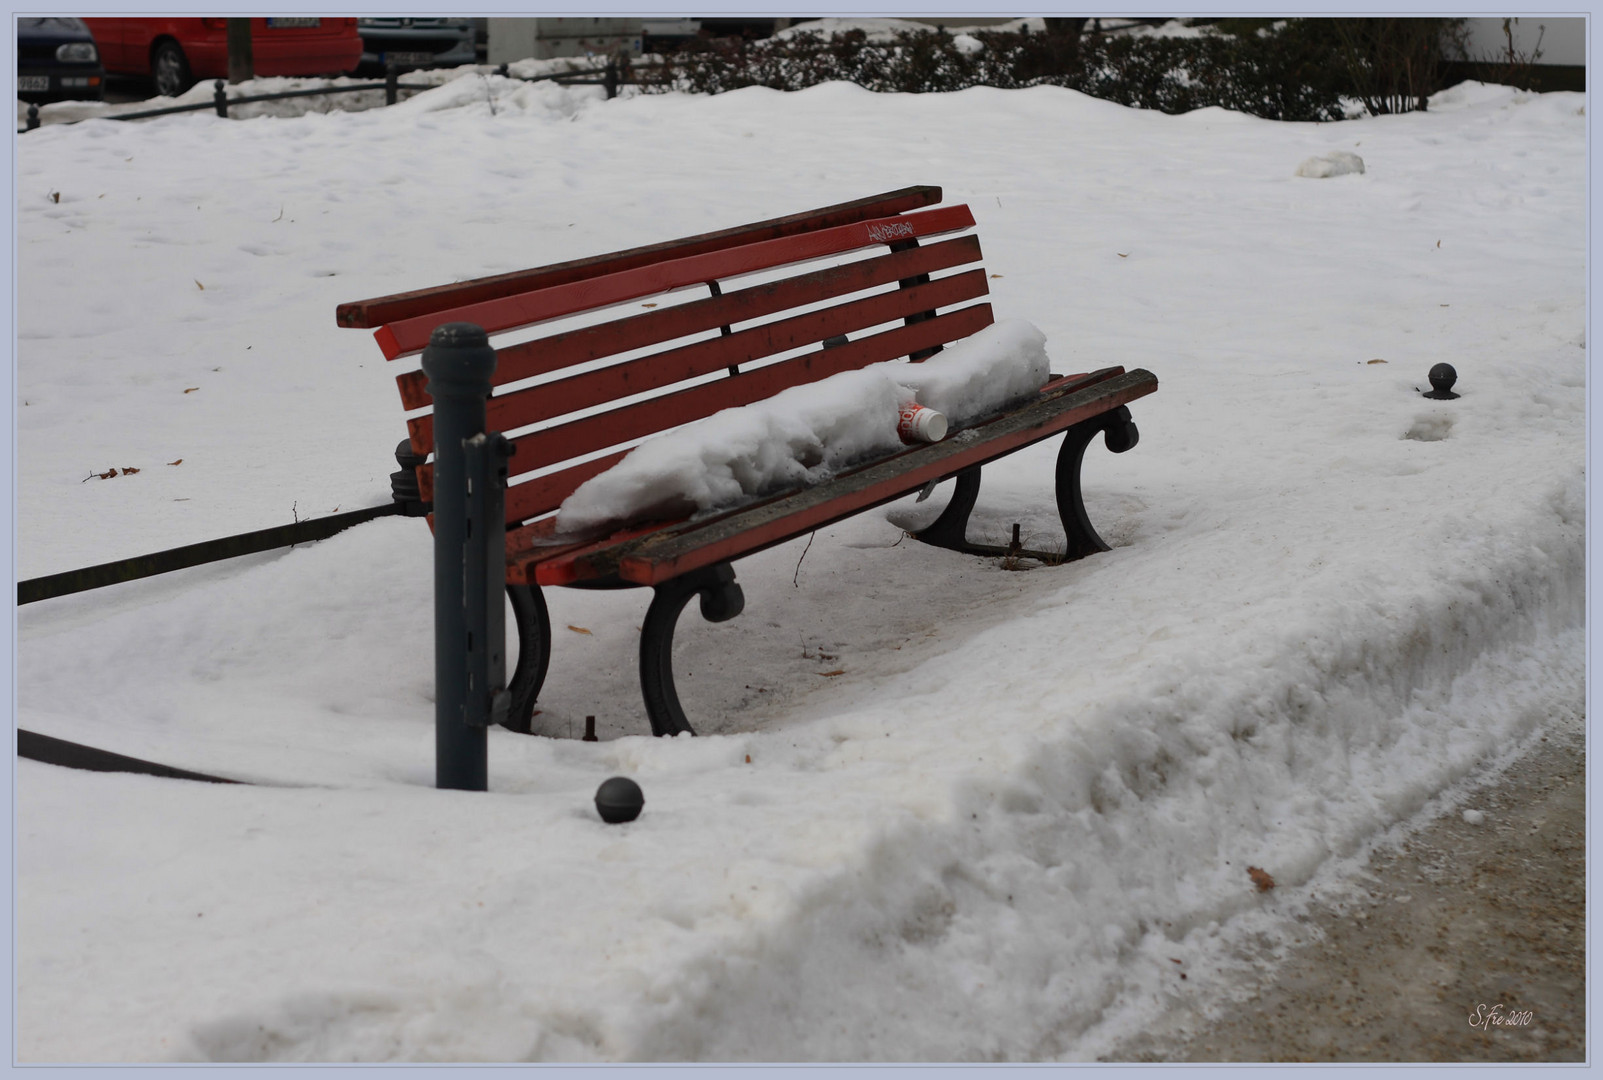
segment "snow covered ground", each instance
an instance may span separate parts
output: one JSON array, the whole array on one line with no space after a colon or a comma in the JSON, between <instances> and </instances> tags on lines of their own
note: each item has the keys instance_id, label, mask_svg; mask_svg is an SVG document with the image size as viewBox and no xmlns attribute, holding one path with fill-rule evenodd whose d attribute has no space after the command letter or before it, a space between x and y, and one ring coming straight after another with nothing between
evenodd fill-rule
<instances>
[{"instance_id":1,"label":"snow covered ground","mask_svg":"<svg viewBox=\"0 0 1603 1080\"><path fill-rule=\"evenodd\" d=\"M1034 1060L1092 1058L1184 996L1224 992L1244 942L1281 942L1310 890L1333 888L1364 843L1583 703L1586 117L1581 96L1463 85L1418 114L1323 125L1277 124L1210 109L1180 117L1138 112L1057 89L879 97L853 87L624 98L471 74L388 109L223 121L211 115L47 126L16 142L18 577L25 578L385 501L402 418L387 365L366 333L335 328L336 303L612 250L927 182L975 209L997 313L1041 326L1057 372L1115 363L1154 370L1162 388L1133 408L1143 438L1130 454L1087 453L1087 508L1113 552L1021 573L903 539L945 496L870 513L737 564L747 610L730 624L681 623L680 689L700 738L649 738L634 676L644 592L548 592L557 641L534 738L491 732L489 794L433 791L429 533L420 521L384 518L322 542L23 607L16 616L19 727L255 783L228 787L16 763L16 1050L21 1061ZM988 469L970 534L1054 542L1050 443ZM645 789L639 821L607 827L589 804L598 783L618 773ZM1299 162L1338 149L1361 155L1365 173L1300 179ZM1460 400L1424 400L1426 370L1444 360L1458 367ZM578 741L584 715L597 715L602 742Z\"/></svg>"}]
</instances>

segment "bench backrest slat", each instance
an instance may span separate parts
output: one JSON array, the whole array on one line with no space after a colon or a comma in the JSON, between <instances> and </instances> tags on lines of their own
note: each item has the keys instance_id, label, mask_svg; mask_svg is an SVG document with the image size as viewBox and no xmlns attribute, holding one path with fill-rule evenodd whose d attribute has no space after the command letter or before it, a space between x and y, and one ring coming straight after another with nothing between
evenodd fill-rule
<instances>
[{"instance_id":1,"label":"bench backrest slat","mask_svg":"<svg viewBox=\"0 0 1603 1080\"><path fill-rule=\"evenodd\" d=\"M984 270L973 270L922 284L879 294L752 327L721 336L491 398L486 406L489 429L505 432L717 372L831 338L987 295L988 285ZM421 453L433 444L431 415L408 421L413 444Z\"/></svg>"},{"instance_id":2,"label":"bench backrest slat","mask_svg":"<svg viewBox=\"0 0 1603 1080\"><path fill-rule=\"evenodd\" d=\"M559 461L587 454L708 416L723 409L760 401L786 388L970 336L994 321L989 304L979 304L830 349L820 350L724 379L694 386L602 414L539 431L512 440L518 454L533 462ZM509 522L556 508L560 502L513 517L511 502L519 484L508 489Z\"/></svg>"},{"instance_id":3,"label":"bench backrest slat","mask_svg":"<svg viewBox=\"0 0 1603 1080\"><path fill-rule=\"evenodd\" d=\"M524 380L661 342L778 313L788 309L979 261L982 257L978 237L967 235L787 278L501 348L497 351L496 386ZM426 390L427 377L418 370L397 377L404 407L409 410L427 407L433 402Z\"/></svg>"},{"instance_id":4,"label":"bench backrest slat","mask_svg":"<svg viewBox=\"0 0 1603 1080\"><path fill-rule=\"evenodd\" d=\"M385 323L601 275L656 262L854 222L898 214L941 202L942 188L922 185L737 227L538 268L490 276L338 305L335 318L341 327L375 328Z\"/></svg>"},{"instance_id":5,"label":"bench backrest slat","mask_svg":"<svg viewBox=\"0 0 1603 1080\"><path fill-rule=\"evenodd\" d=\"M479 325L492 334L687 286L903 240L942 234L973 226L974 220L966 204L895 217L850 224L647 265L607 275L386 323L373 334L389 360L424 349L434 328L443 322L465 321Z\"/></svg>"},{"instance_id":6,"label":"bench backrest slat","mask_svg":"<svg viewBox=\"0 0 1603 1080\"><path fill-rule=\"evenodd\" d=\"M978 304L833 348L816 351L732 377L697 385L595 416L538 431L514 439L513 469L528 468L571 459L708 416L723 409L762 400L784 389L972 335L994 322L990 304ZM620 460L627 449L510 485L505 500L507 523L520 522L555 510L577 485ZM432 498L431 464L417 467L424 500Z\"/></svg>"},{"instance_id":7,"label":"bench backrest slat","mask_svg":"<svg viewBox=\"0 0 1603 1080\"><path fill-rule=\"evenodd\" d=\"M493 335L561 319L541 337L500 345L486 425L512 437L505 515L510 526L553 512L580 483L614 465L641 439L842 372L905 356L917 360L993 322L979 241L974 235L946 236L975 224L967 205L943 206L894 217L860 217L896 204L925 205L932 189L913 188L819 212L591 260L346 305L341 318L366 319L385 312L398 316L377 327L375 335L390 358L419 353L436 325L472 321ZM413 450L424 457L433 451L432 403L424 373L414 370L397 376ZM432 497L432 465L416 469L424 500ZM725 293L726 278L758 273ZM514 279L530 291L503 292ZM697 287L712 293L700 296L675 291Z\"/></svg>"}]
</instances>

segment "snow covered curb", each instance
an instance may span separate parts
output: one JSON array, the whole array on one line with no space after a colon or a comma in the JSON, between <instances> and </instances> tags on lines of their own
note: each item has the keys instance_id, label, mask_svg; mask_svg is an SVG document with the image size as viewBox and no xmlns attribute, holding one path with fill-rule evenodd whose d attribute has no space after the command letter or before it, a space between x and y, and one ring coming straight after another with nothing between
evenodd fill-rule
<instances>
[{"instance_id":1,"label":"snow covered curb","mask_svg":"<svg viewBox=\"0 0 1603 1080\"><path fill-rule=\"evenodd\" d=\"M1361 611L1336 612L1287 633L1284 648L1244 656L1222 648L1151 666L1139 696L1101 703L1053 729L1000 742L989 739L984 715L997 704L953 695L904 698L906 714L965 719L967 752L913 763L937 791L951 778L953 798L870 840L861 857L806 889L781 929L748 956L712 951L689 981L706 989L644 1037L628 1036L633 1060L850 1060L876 1056L873 1047L917 1045L926 1061L1087 1059L1137 1030L1177 990L1175 973L1224 963L1246 926L1268 941L1290 940L1296 907L1256 890L1246 868L1267 867L1281 888L1298 886L1510 745L1580 707L1585 675L1581 620L1584 576L1578 491L1572 504L1532 530L1547 558L1529 559L1504 537L1480 540L1504 552L1498 589L1468 575L1431 597L1397 598L1382 636ZM841 766L857 753L888 766L875 736L908 737L886 713L839 718L832 726Z\"/></svg>"}]
</instances>

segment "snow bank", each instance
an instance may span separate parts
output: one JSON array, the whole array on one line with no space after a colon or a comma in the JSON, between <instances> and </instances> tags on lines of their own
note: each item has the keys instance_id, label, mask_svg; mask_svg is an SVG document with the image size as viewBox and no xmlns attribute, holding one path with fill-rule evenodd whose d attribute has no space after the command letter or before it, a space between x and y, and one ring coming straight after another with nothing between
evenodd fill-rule
<instances>
[{"instance_id":1,"label":"snow bank","mask_svg":"<svg viewBox=\"0 0 1603 1080\"><path fill-rule=\"evenodd\" d=\"M1335 150L1322 155L1311 157L1303 161L1295 171L1295 176L1309 178L1323 178L1365 172L1365 166L1360 156L1349 151Z\"/></svg>"},{"instance_id":2,"label":"snow bank","mask_svg":"<svg viewBox=\"0 0 1603 1080\"><path fill-rule=\"evenodd\" d=\"M994 324L916 365L893 360L788 389L764 401L728 410L644 442L615 466L580 485L558 509L559 534L588 534L629 521L671 518L732 507L745 500L791 487L821 483L842 469L903 448L896 429L898 408L909 399L945 414L952 431L999 412L1040 388L1049 377L1044 334L1030 323L1016 319Z\"/></svg>"},{"instance_id":3,"label":"snow bank","mask_svg":"<svg viewBox=\"0 0 1603 1080\"><path fill-rule=\"evenodd\" d=\"M572 88L573 114L456 96L457 108L241 121L207 115L43 128L16 141L16 570L27 578L386 501L401 423L392 375L366 334L333 325L338 302L619 250L926 182L975 208L1001 317L1030 313L1065 371L1141 364L1164 384L1133 408L1143 439L1131 454L1087 451L1084 501L1111 552L1026 572L912 542L873 512L739 561L747 613L727 623L679 622L679 693L700 737L651 739L634 677L645 591L546 590L555 640L535 738L490 730L489 793L434 791L431 542L424 522L385 517L326 540L23 607L15 613L17 724L127 754L261 783L216 786L15 764L15 1056L32 1061L991 1060L1088 1059L1180 998L1229 1001L1223 978L1243 941L1290 942L1302 899L1376 835L1585 702L1587 121L1583 96L1469 87L1450 108L1322 126L1141 113L1057 89L881 96L840 86L600 101L597 88ZM1048 442L987 466L970 536L999 544L1016 521L1043 547L1060 538ZM1302 184L1284 166L1341 145L1375 166L1363 183ZM590 800L610 775L636 778L648 801L636 823L604 826ZM1458 401L1424 400L1425 372L1444 359L1459 369ZM1259 893L1247 865L1280 883ZM591 713L602 741L578 740Z\"/></svg>"}]
</instances>

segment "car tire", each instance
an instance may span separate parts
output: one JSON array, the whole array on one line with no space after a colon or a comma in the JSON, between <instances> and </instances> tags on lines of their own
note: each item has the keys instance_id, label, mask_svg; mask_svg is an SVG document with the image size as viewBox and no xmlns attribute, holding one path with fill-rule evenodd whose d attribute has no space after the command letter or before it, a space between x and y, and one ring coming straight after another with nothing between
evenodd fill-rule
<instances>
[{"instance_id":1,"label":"car tire","mask_svg":"<svg viewBox=\"0 0 1603 1080\"><path fill-rule=\"evenodd\" d=\"M187 59L178 43L170 39L165 39L157 43L153 51L151 69L157 93L162 96L176 97L191 87L194 81Z\"/></svg>"}]
</instances>

